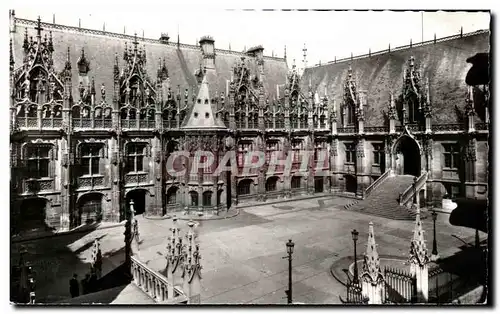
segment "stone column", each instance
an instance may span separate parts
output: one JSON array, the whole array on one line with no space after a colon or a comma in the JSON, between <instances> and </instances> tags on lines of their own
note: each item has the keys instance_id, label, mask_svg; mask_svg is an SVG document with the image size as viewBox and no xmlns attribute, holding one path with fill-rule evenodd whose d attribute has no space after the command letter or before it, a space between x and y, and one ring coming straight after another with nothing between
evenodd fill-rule
<instances>
[{"instance_id":1,"label":"stone column","mask_svg":"<svg viewBox=\"0 0 500 314\"><path fill-rule=\"evenodd\" d=\"M200 260L201 256L199 250L199 245L195 243L195 236L193 228L194 224L191 220L188 224L189 228L188 233L186 237L187 245L184 257L183 274L182 276L183 280L183 291L188 298L188 304L200 304L201 281L201 269Z\"/></svg>"},{"instance_id":2,"label":"stone column","mask_svg":"<svg viewBox=\"0 0 500 314\"><path fill-rule=\"evenodd\" d=\"M130 202L130 210L131 232L131 236L130 240L131 242L130 246L131 252L131 256L135 255L139 256L139 241L140 243L139 234L139 229L138 222L135 218L134 202L132 199Z\"/></svg>"},{"instance_id":3,"label":"stone column","mask_svg":"<svg viewBox=\"0 0 500 314\"><path fill-rule=\"evenodd\" d=\"M389 134L394 134L395 132L395 125L397 117L397 113L395 104L392 92L390 95L390 99L388 115L389 123Z\"/></svg>"},{"instance_id":4,"label":"stone column","mask_svg":"<svg viewBox=\"0 0 500 314\"><path fill-rule=\"evenodd\" d=\"M359 138L358 141L356 149L356 169L357 189L356 196L359 196L358 197L363 195L366 181L364 176L365 172L365 164L364 166L365 160L365 141L363 138Z\"/></svg>"},{"instance_id":5,"label":"stone column","mask_svg":"<svg viewBox=\"0 0 500 314\"><path fill-rule=\"evenodd\" d=\"M424 238L424 232L420 218L420 211L417 207L417 212L415 225L413 238L411 242L410 255L409 259L410 265L410 274L416 278L417 292L417 302L428 302L428 267L429 257L428 257L426 244Z\"/></svg>"},{"instance_id":6,"label":"stone column","mask_svg":"<svg viewBox=\"0 0 500 314\"><path fill-rule=\"evenodd\" d=\"M368 304L382 304L383 302L384 284L385 280L380 268L380 261L374 236L373 222L369 222L369 231L366 252L364 256L363 271L361 278L362 293L363 297L368 299Z\"/></svg>"}]
</instances>

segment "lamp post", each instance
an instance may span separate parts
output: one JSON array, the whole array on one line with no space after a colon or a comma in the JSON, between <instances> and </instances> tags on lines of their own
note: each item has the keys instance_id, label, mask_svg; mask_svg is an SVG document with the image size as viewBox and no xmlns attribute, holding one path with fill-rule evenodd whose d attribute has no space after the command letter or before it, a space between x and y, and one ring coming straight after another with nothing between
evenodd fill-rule
<instances>
[{"instance_id":1,"label":"lamp post","mask_svg":"<svg viewBox=\"0 0 500 314\"><path fill-rule=\"evenodd\" d=\"M433 246L431 260L435 260L434 261L438 259L437 243L436 236L436 224L437 214L435 210L433 210L431 214L432 215L433 223Z\"/></svg>"},{"instance_id":2,"label":"lamp post","mask_svg":"<svg viewBox=\"0 0 500 314\"><path fill-rule=\"evenodd\" d=\"M286 244L286 248L287 250L288 256L283 258L288 258L289 264L289 286L288 290L285 291L287 296L287 302L288 304L292 304L292 256L294 248L294 243L290 238L289 240Z\"/></svg>"},{"instance_id":3,"label":"lamp post","mask_svg":"<svg viewBox=\"0 0 500 314\"><path fill-rule=\"evenodd\" d=\"M354 284L358 284L359 283L358 278L358 274L357 257L357 253L356 246L358 238L359 232L355 229L351 232L354 245L354 275L353 282Z\"/></svg>"}]
</instances>

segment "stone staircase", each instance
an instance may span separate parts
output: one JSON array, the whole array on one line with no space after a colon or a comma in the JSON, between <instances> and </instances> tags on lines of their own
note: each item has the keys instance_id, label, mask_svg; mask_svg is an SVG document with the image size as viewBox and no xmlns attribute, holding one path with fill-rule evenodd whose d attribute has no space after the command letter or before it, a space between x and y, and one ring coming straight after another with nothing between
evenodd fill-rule
<instances>
[{"instance_id":1,"label":"stone staircase","mask_svg":"<svg viewBox=\"0 0 500 314\"><path fill-rule=\"evenodd\" d=\"M385 179L377 188L373 190L369 196L362 200L358 200L345 206L345 209L391 219L400 220L414 220L416 213L405 206L400 206L398 200L399 194L405 191L413 182L413 176L409 175L397 175Z\"/></svg>"}]
</instances>

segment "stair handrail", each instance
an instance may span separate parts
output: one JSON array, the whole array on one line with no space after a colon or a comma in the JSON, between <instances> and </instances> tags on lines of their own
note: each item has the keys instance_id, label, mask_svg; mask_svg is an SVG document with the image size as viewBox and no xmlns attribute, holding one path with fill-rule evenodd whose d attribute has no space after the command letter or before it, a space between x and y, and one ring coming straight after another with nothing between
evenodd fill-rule
<instances>
[{"instance_id":1,"label":"stair handrail","mask_svg":"<svg viewBox=\"0 0 500 314\"><path fill-rule=\"evenodd\" d=\"M391 173L391 169L390 169L385 172L379 177L363 191L363 199L365 198L377 187L388 177L389 177Z\"/></svg>"},{"instance_id":2,"label":"stair handrail","mask_svg":"<svg viewBox=\"0 0 500 314\"><path fill-rule=\"evenodd\" d=\"M399 205L403 205L411 199L417 191L419 191L423 184L427 181L428 175L428 174L425 170L425 172L421 174L418 178L414 179L414 183L413 183L402 193L400 193L399 200Z\"/></svg>"}]
</instances>

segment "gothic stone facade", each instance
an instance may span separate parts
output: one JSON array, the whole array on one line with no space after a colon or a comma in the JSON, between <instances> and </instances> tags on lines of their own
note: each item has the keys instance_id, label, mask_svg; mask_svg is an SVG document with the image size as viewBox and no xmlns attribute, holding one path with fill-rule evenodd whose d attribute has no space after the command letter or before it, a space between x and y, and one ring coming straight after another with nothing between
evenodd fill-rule
<instances>
[{"instance_id":1,"label":"gothic stone facade","mask_svg":"<svg viewBox=\"0 0 500 314\"><path fill-rule=\"evenodd\" d=\"M66 230L97 221L122 221L131 199L135 202L136 212L158 218L177 211L202 211L217 212L249 199L263 201L270 198L285 198L300 195L331 192L361 196L372 181L389 170L397 174L428 174L427 197L428 205L440 199L444 193L461 193L468 197L486 197L487 117L477 121L477 103L484 107L488 102L482 89L459 84L465 106L459 123L434 123L435 104L429 79L421 76L413 58L406 58L402 90L394 98L388 85L386 100L371 104L362 84L355 79L356 62L338 62L351 65L341 79L331 84L321 80L321 71L329 71L328 67L307 69L301 78L294 67L288 72L285 59L264 56L262 46L255 47L244 53L215 49L213 38L203 37L196 46L170 42L168 37L154 40L20 19L11 14L10 75L11 99L11 217L16 228L27 230L43 226L55 230ZM198 173L175 177L167 172L167 161L170 155L179 150L194 152L201 149L214 152L216 165L228 150L236 153L237 169L213 176L214 167L201 168ZM299 173L300 155L293 155L290 175L282 168L268 169L270 155L277 150L284 156L303 150L314 152L305 173ZM265 151L266 161L263 167L243 173L241 168L246 151ZM377 106L388 109L380 124L369 126ZM189 167L193 160L176 159L173 167ZM326 170L327 176L314 176L314 168ZM328 156L319 166L320 154Z\"/></svg>"}]
</instances>

